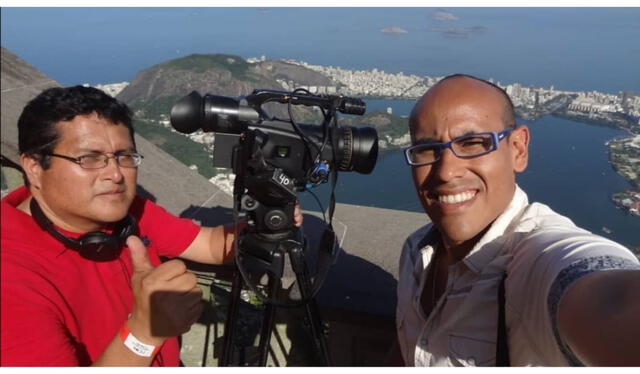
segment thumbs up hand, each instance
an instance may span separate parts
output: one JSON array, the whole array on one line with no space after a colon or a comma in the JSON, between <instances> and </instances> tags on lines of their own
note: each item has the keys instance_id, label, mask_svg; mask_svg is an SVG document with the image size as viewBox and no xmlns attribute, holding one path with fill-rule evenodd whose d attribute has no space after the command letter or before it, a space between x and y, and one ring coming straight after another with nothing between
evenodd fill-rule
<instances>
[{"instance_id":1,"label":"thumbs up hand","mask_svg":"<svg viewBox=\"0 0 640 374\"><path fill-rule=\"evenodd\" d=\"M149 259L146 248L138 236L131 236L127 238L127 245L130 251L131 255L132 262L134 275L143 273L145 274L150 271L154 268Z\"/></svg>"},{"instance_id":2,"label":"thumbs up hand","mask_svg":"<svg viewBox=\"0 0 640 374\"><path fill-rule=\"evenodd\" d=\"M186 265L181 260L172 260L155 267L151 264L145 246L137 236L130 236L126 241L131 254L133 269L131 284L134 300L133 308L128 326L133 335L146 344L159 345L167 338L180 335L188 331L201 314L203 307L201 300L202 292L197 285L197 280L195 275L187 271Z\"/></svg>"}]
</instances>

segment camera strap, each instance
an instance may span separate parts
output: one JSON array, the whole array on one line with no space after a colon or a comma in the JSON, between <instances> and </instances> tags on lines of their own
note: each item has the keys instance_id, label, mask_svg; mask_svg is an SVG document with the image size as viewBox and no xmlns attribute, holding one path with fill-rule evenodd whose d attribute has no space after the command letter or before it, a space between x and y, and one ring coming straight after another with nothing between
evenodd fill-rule
<instances>
[{"instance_id":1,"label":"camera strap","mask_svg":"<svg viewBox=\"0 0 640 374\"><path fill-rule=\"evenodd\" d=\"M499 303L498 324L496 352L496 367L509 367L510 363L509 350L507 336L505 305L505 281L507 276L506 272L500 281L498 296Z\"/></svg>"},{"instance_id":2,"label":"camera strap","mask_svg":"<svg viewBox=\"0 0 640 374\"><path fill-rule=\"evenodd\" d=\"M330 268L336 261L340 250L334 228L332 224L334 215L336 202L335 193L335 189L337 185L338 174L337 169L336 155L337 143L332 147L333 155L333 171L330 175L331 181L331 192L328 207L329 218L322 235L318 249L317 264L317 272L314 278L313 287L310 298L314 297L323 285ZM332 116L331 123L334 128L337 128L336 116ZM330 114L335 114L335 109L334 107ZM333 139L334 143L338 140Z\"/></svg>"}]
</instances>

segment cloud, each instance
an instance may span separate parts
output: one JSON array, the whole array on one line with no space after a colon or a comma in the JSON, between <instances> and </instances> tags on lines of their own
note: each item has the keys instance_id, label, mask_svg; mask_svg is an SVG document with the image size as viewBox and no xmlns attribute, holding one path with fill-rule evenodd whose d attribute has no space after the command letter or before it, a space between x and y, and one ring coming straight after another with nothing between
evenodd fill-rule
<instances>
[{"instance_id":1,"label":"cloud","mask_svg":"<svg viewBox=\"0 0 640 374\"><path fill-rule=\"evenodd\" d=\"M400 27L394 26L390 26L392 27L388 27L381 29L380 28L380 32L390 34L404 34L408 33L408 31Z\"/></svg>"},{"instance_id":2,"label":"cloud","mask_svg":"<svg viewBox=\"0 0 640 374\"><path fill-rule=\"evenodd\" d=\"M433 32L437 32L442 33L445 37L453 39L468 39L471 35L476 34L480 34L486 32L487 28L483 26L473 26L471 27L429 27L427 31Z\"/></svg>"},{"instance_id":3,"label":"cloud","mask_svg":"<svg viewBox=\"0 0 640 374\"><path fill-rule=\"evenodd\" d=\"M460 23L448 23L446 22L459 21L459 17L453 13L443 9L439 9L431 12L431 17L432 21L427 28L427 31L441 33L444 37L452 39L467 39L474 35L481 34L487 31L487 28L483 26L473 26L469 27L465 26L460 26Z\"/></svg>"},{"instance_id":4,"label":"cloud","mask_svg":"<svg viewBox=\"0 0 640 374\"><path fill-rule=\"evenodd\" d=\"M459 17L452 13L444 10L436 10L431 14L431 18L434 20L439 21L455 21L459 20Z\"/></svg>"},{"instance_id":5,"label":"cloud","mask_svg":"<svg viewBox=\"0 0 640 374\"><path fill-rule=\"evenodd\" d=\"M448 38L455 39L467 39L469 36L469 32L468 32L463 28L450 28L450 29L443 31L443 35Z\"/></svg>"},{"instance_id":6,"label":"cloud","mask_svg":"<svg viewBox=\"0 0 640 374\"><path fill-rule=\"evenodd\" d=\"M471 33L483 33L487 31L487 28L484 26L473 26L466 29Z\"/></svg>"}]
</instances>

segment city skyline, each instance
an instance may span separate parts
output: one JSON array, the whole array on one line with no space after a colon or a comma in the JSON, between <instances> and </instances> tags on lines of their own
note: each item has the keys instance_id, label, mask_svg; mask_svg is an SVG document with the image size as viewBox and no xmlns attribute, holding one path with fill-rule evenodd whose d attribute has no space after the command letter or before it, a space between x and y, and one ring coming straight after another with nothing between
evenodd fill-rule
<instances>
[{"instance_id":1,"label":"city skyline","mask_svg":"<svg viewBox=\"0 0 640 374\"><path fill-rule=\"evenodd\" d=\"M357 70L343 69L338 66L328 66L314 65L307 62L285 59L281 61L302 66L321 73L331 78L336 85L328 86L310 86L291 81L278 80L284 90L291 90L298 88L304 88L315 94L339 94L368 97L381 97L393 99L416 99L443 77L436 77L412 75L406 75L401 72L397 73L387 73L376 68L369 70ZM617 94L605 93L594 90L586 91L572 91L555 89L553 85L548 88L522 85L518 82L504 83L488 78L493 82L504 89L513 101L516 107L533 109L562 95L573 95L574 97L568 105L568 109L576 112L589 113L622 113L627 114L637 119L637 128L631 128L640 134L640 97L631 91L622 91ZM127 86L128 82L118 82L95 85L114 96ZM266 56L247 58L247 63L258 63L266 61ZM340 90L337 84L344 85Z\"/></svg>"}]
</instances>

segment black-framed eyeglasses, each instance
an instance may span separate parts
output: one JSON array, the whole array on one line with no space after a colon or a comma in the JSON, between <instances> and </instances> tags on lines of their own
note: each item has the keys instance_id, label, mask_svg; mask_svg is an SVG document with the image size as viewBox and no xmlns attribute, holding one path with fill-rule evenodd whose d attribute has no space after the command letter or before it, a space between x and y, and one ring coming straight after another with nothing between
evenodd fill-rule
<instances>
[{"instance_id":1,"label":"black-framed eyeglasses","mask_svg":"<svg viewBox=\"0 0 640 374\"><path fill-rule=\"evenodd\" d=\"M454 139L446 143L429 143L417 144L409 147L404 150L405 158L408 165L417 166L429 165L437 162L441 157L444 149L450 149L455 156L465 159L473 158L487 154L496 150L500 141L517 127L511 126L500 132L484 132L465 135Z\"/></svg>"},{"instance_id":2,"label":"black-framed eyeglasses","mask_svg":"<svg viewBox=\"0 0 640 374\"><path fill-rule=\"evenodd\" d=\"M143 158L142 154L124 152L126 153L119 153L111 155L105 154L98 154L100 153L83 155L78 157L74 157L53 153L48 153L45 155L62 158L73 162L85 169L98 169L106 167L108 164L109 159L114 158L119 167L131 168L135 168L139 166Z\"/></svg>"}]
</instances>

